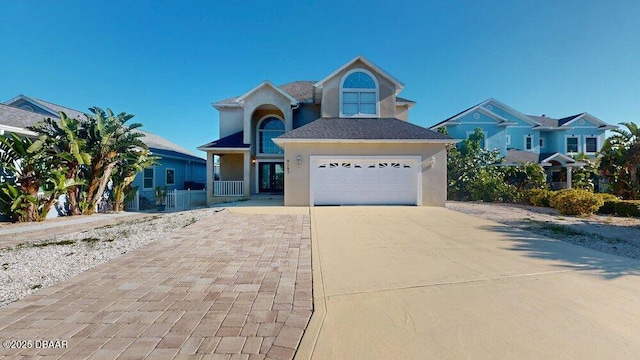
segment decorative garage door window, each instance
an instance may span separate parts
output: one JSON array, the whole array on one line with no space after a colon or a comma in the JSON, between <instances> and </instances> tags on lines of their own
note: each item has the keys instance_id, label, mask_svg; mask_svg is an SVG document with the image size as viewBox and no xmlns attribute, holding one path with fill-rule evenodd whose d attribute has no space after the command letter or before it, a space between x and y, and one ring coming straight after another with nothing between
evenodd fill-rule
<instances>
[{"instance_id":1,"label":"decorative garage door window","mask_svg":"<svg viewBox=\"0 0 640 360\"><path fill-rule=\"evenodd\" d=\"M311 204L316 205L386 205L397 204L418 205L421 192L418 184L420 176L418 163L420 158L416 156L397 157L380 158L365 156L341 159L332 159L328 156L326 160L320 156L312 161L311 185Z\"/></svg>"}]
</instances>

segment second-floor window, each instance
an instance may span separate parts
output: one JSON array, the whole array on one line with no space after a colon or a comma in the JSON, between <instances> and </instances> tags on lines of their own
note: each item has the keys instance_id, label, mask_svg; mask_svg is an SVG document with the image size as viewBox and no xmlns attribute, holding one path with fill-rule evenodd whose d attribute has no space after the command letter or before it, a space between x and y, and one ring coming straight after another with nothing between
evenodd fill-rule
<instances>
[{"instance_id":1,"label":"second-floor window","mask_svg":"<svg viewBox=\"0 0 640 360\"><path fill-rule=\"evenodd\" d=\"M340 102L341 112L342 116L353 117L374 117L378 116L378 89L377 82L371 73L362 69L356 69L348 73L343 79L341 85Z\"/></svg>"},{"instance_id":2,"label":"second-floor window","mask_svg":"<svg viewBox=\"0 0 640 360\"><path fill-rule=\"evenodd\" d=\"M272 139L284 134L285 130L284 123L278 118L272 116L262 119L258 124L258 153L263 154L283 154L283 150L274 143Z\"/></svg>"},{"instance_id":3,"label":"second-floor window","mask_svg":"<svg viewBox=\"0 0 640 360\"><path fill-rule=\"evenodd\" d=\"M566 140L566 153L578 153L579 151L578 137L567 137Z\"/></svg>"},{"instance_id":4,"label":"second-floor window","mask_svg":"<svg viewBox=\"0 0 640 360\"><path fill-rule=\"evenodd\" d=\"M597 137L585 137L585 153L595 153L598 151L597 146Z\"/></svg>"},{"instance_id":5,"label":"second-floor window","mask_svg":"<svg viewBox=\"0 0 640 360\"><path fill-rule=\"evenodd\" d=\"M532 150L533 148L533 137L531 136L525 136L525 150Z\"/></svg>"}]
</instances>

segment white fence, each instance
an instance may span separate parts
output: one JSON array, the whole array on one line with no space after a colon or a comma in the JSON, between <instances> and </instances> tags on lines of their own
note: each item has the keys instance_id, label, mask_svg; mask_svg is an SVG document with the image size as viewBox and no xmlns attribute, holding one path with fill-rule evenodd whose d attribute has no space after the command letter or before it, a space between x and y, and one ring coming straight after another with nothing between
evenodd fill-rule
<instances>
[{"instance_id":1,"label":"white fence","mask_svg":"<svg viewBox=\"0 0 640 360\"><path fill-rule=\"evenodd\" d=\"M214 189L213 196L244 196L244 181L213 181L213 188Z\"/></svg>"},{"instance_id":2,"label":"white fence","mask_svg":"<svg viewBox=\"0 0 640 360\"><path fill-rule=\"evenodd\" d=\"M164 200L165 210L179 210L202 206L206 206L206 190L169 190ZM143 192L137 191L132 200L128 203L127 210L130 211L137 211L151 208L155 208L155 192L151 191Z\"/></svg>"}]
</instances>

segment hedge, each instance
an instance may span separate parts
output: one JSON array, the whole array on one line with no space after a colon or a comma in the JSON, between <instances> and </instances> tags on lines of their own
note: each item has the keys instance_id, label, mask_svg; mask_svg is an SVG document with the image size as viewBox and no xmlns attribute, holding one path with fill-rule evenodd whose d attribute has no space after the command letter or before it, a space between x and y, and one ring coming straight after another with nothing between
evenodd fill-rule
<instances>
[{"instance_id":1,"label":"hedge","mask_svg":"<svg viewBox=\"0 0 640 360\"><path fill-rule=\"evenodd\" d=\"M602 206L604 202L602 198L589 191L577 189L565 189L552 194L550 198L550 205L563 215L577 215L584 216L593 214Z\"/></svg>"},{"instance_id":2,"label":"hedge","mask_svg":"<svg viewBox=\"0 0 640 360\"><path fill-rule=\"evenodd\" d=\"M604 214L610 214L614 215L623 216L640 217L640 200L613 200L611 201L605 201L603 206L598 210L599 213Z\"/></svg>"}]
</instances>

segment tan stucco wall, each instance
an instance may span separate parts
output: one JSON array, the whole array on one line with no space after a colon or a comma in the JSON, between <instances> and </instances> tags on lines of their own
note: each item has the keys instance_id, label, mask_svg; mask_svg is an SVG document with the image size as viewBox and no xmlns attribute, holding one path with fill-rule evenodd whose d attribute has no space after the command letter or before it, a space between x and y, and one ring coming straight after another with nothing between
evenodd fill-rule
<instances>
[{"instance_id":1,"label":"tan stucco wall","mask_svg":"<svg viewBox=\"0 0 640 360\"><path fill-rule=\"evenodd\" d=\"M243 165L243 154L225 154L220 157L220 180L227 181L238 181L243 180Z\"/></svg>"},{"instance_id":2,"label":"tan stucco wall","mask_svg":"<svg viewBox=\"0 0 640 360\"><path fill-rule=\"evenodd\" d=\"M355 144L335 143L290 143L285 146L285 206L308 206L310 202L310 155L352 155L356 156L387 155L419 155L424 163L422 167L422 206L445 206L447 185L446 178L446 151L445 144L386 144L382 143L374 144L359 143ZM298 154L302 159L301 166L297 167L296 160ZM435 159L435 164L431 167L428 160L432 155ZM288 169L286 163L287 159L290 165Z\"/></svg>"},{"instance_id":3,"label":"tan stucco wall","mask_svg":"<svg viewBox=\"0 0 640 360\"><path fill-rule=\"evenodd\" d=\"M396 118L408 122L409 118L409 107L405 105L406 106L396 106Z\"/></svg>"},{"instance_id":4,"label":"tan stucco wall","mask_svg":"<svg viewBox=\"0 0 640 360\"><path fill-rule=\"evenodd\" d=\"M285 131L291 131L293 122L292 117L291 102L283 95L268 86L265 86L244 99L243 127L245 132L244 135L244 139L245 143L253 143L255 140L251 137L254 130L251 129L256 125L252 121L254 118L254 111L258 110L265 105L271 106L278 109L282 115L285 125Z\"/></svg>"},{"instance_id":5,"label":"tan stucco wall","mask_svg":"<svg viewBox=\"0 0 640 360\"><path fill-rule=\"evenodd\" d=\"M228 136L243 130L243 109L239 108L219 108L219 124L220 138Z\"/></svg>"},{"instance_id":6,"label":"tan stucco wall","mask_svg":"<svg viewBox=\"0 0 640 360\"><path fill-rule=\"evenodd\" d=\"M357 61L338 73L333 77L325 82L322 91L322 117L340 117L339 101L340 83L344 75L349 71L355 68L362 68L367 70L374 74L378 82L379 86L380 112L380 117L395 117L396 113L395 92L395 85L391 82L378 74L372 69L360 61Z\"/></svg>"}]
</instances>

